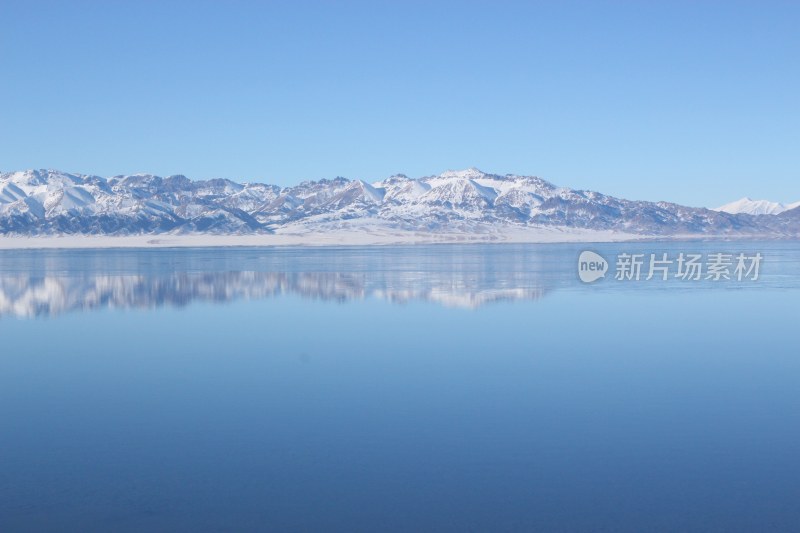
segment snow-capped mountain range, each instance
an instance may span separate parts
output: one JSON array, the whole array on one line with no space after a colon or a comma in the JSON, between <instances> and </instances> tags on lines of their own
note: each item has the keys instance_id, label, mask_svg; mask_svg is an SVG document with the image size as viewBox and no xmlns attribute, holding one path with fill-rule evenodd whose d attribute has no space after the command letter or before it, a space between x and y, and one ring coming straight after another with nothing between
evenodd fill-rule
<instances>
[{"instance_id":1,"label":"snow-capped mountain range","mask_svg":"<svg viewBox=\"0 0 800 533\"><path fill-rule=\"evenodd\" d=\"M559 187L535 176L489 174L473 168L415 179L400 174L372 183L341 178L319 180L284 188L261 183L238 183L224 179L193 181L181 175L165 177L143 174L106 178L47 170L32 170L0 174L0 235L89 235L306 233L337 231L384 231L474 233L497 227L517 229L562 228L660 236L687 235L729 236L752 235L794 238L800 236L800 208L790 209L769 217L682 206L666 202L629 201L595 192Z\"/></svg>"},{"instance_id":2,"label":"snow-capped mountain range","mask_svg":"<svg viewBox=\"0 0 800 533\"><path fill-rule=\"evenodd\" d=\"M716 211L724 212L732 214L741 214L741 213L753 215L776 215L800 207L800 201L790 204L785 204L764 200L753 200L747 197L741 199L724 205L714 209Z\"/></svg>"}]
</instances>

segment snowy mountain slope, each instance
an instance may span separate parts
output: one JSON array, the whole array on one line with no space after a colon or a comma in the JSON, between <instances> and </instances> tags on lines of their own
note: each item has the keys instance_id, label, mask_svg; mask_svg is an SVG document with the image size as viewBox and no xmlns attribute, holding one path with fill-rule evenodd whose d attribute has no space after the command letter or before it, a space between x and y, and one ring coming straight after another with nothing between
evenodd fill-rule
<instances>
[{"instance_id":1,"label":"snowy mountain slope","mask_svg":"<svg viewBox=\"0 0 800 533\"><path fill-rule=\"evenodd\" d=\"M767 215L776 215L800 206L800 202L796 202L792 204L782 204L778 202L773 202L765 200L753 200L747 197L741 199L724 205L714 209L716 211L734 214Z\"/></svg>"},{"instance_id":2,"label":"snowy mountain slope","mask_svg":"<svg viewBox=\"0 0 800 533\"><path fill-rule=\"evenodd\" d=\"M783 212L778 215L778 218L791 221L791 220L800 221L800 203L795 204L791 204L790 208Z\"/></svg>"},{"instance_id":3,"label":"snowy mountain slope","mask_svg":"<svg viewBox=\"0 0 800 533\"><path fill-rule=\"evenodd\" d=\"M355 228L365 231L397 230L418 232L485 233L501 228L557 228L606 231L645 235L762 235L780 237L798 237L800 225L795 217L765 217L658 202L629 201L594 192L558 187L538 177L488 174L474 168L415 179L400 174L374 183L340 178L311 181L285 188L259 183L238 183L223 179L193 181L181 175L165 177L143 174L105 178L43 169L0 174L0 235L58 235L62 234L121 235L174 233L250 234L294 231L308 233Z\"/></svg>"}]
</instances>

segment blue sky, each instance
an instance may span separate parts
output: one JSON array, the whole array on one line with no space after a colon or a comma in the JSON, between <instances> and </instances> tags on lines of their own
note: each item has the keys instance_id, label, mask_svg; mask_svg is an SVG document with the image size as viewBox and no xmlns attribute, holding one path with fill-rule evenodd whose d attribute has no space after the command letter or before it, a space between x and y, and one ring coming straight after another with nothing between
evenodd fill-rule
<instances>
[{"instance_id":1,"label":"blue sky","mask_svg":"<svg viewBox=\"0 0 800 533\"><path fill-rule=\"evenodd\" d=\"M337 175L374 181L398 172L415 177L473 166L489 172L535 174L559 184L633 198L713 206L747 195L782 201L800 201L800 5L796 2L362 2L3 2L0 6L0 73L0 170L46 167L105 176L139 171L287 184Z\"/></svg>"}]
</instances>

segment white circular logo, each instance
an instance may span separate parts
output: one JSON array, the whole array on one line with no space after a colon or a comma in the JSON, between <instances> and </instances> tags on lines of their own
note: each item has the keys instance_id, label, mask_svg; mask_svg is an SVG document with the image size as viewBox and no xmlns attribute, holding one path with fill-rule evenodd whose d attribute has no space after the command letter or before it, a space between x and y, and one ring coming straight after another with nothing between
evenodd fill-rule
<instances>
[{"instance_id":1,"label":"white circular logo","mask_svg":"<svg viewBox=\"0 0 800 533\"><path fill-rule=\"evenodd\" d=\"M608 269L608 263L603 257L596 253L591 251L583 251L580 255L578 261L578 272L580 280L585 283L592 283L605 276Z\"/></svg>"}]
</instances>

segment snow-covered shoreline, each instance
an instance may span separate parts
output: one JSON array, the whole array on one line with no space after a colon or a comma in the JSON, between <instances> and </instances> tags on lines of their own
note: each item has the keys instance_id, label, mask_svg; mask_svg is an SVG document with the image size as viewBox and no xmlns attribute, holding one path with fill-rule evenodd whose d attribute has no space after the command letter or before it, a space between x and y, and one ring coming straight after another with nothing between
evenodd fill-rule
<instances>
[{"instance_id":1,"label":"snow-covered shoreline","mask_svg":"<svg viewBox=\"0 0 800 533\"><path fill-rule=\"evenodd\" d=\"M129 236L96 236L74 235L52 236L0 236L0 250L29 249L93 249L118 248L230 247L322 246L400 245L448 243L527 243L616 242L638 240L646 238L640 235L618 233L609 231L571 230L551 228L507 229L503 231L470 234L462 233L430 233L405 231L373 233L369 232L345 231L234 235L190 234L179 235L171 234L153 234Z\"/></svg>"},{"instance_id":2,"label":"snow-covered shoreline","mask_svg":"<svg viewBox=\"0 0 800 533\"><path fill-rule=\"evenodd\" d=\"M116 248L143 249L185 248L272 247L306 246L313 247L414 245L435 244L488 244L492 243L543 244L594 243L648 241L705 241L776 240L775 236L762 235L738 236L682 235L664 236L631 234L608 231L577 230L553 228L507 229L503 231L470 234L454 233L393 232L373 233L353 231L335 231L327 233L292 233L229 235L195 234L153 234L130 236L96 236L74 235L52 236L0 236L0 250L43 249L112 249Z\"/></svg>"}]
</instances>

